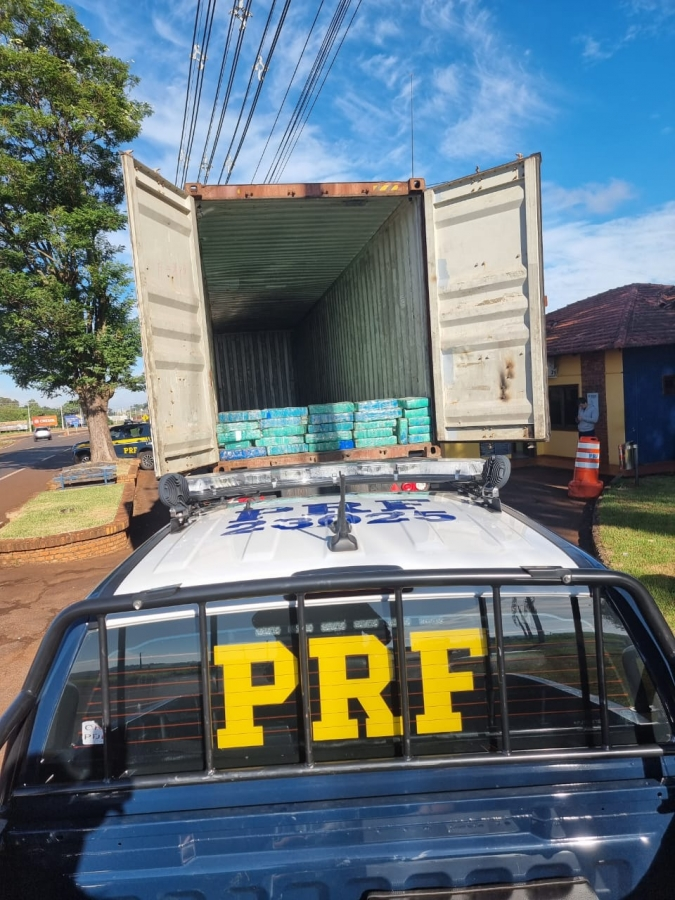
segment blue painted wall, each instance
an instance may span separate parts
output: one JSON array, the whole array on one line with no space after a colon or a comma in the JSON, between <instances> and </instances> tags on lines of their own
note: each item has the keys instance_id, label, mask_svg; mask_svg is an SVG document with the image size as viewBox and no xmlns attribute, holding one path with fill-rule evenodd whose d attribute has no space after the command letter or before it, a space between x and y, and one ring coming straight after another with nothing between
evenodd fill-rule
<instances>
[{"instance_id":1,"label":"blue painted wall","mask_svg":"<svg viewBox=\"0 0 675 900\"><path fill-rule=\"evenodd\" d=\"M675 459L675 396L663 396L662 375L675 375L675 344L654 347L623 349L623 358L626 441L638 441L639 463L647 463Z\"/></svg>"}]
</instances>

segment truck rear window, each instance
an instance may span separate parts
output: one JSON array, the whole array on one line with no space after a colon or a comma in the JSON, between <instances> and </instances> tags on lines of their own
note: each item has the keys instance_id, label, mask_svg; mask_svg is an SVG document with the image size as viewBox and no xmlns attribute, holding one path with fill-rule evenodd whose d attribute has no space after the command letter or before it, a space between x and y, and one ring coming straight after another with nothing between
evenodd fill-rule
<instances>
[{"instance_id":1,"label":"truck rear window","mask_svg":"<svg viewBox=\"0 0 675 900\"><path fill-rule=\"evenodd\" d=\"M597 622L591 593L582 589L503 587L495 599L491 587L413 589L396 594L306 595L301 606L294 596L206 603L201 614L197 605L151 612L106 616L104 654L100 654L98 629L90 630L83 641L54 715L38 766L26 780L66 782L111 777L267 767L468 754L490 755L502 751L621 747L669 740L670 726L650 676L608 596L601 597ZM107 658L107 669L101 678L100 657Z\"/></svg>"}]
</instances>

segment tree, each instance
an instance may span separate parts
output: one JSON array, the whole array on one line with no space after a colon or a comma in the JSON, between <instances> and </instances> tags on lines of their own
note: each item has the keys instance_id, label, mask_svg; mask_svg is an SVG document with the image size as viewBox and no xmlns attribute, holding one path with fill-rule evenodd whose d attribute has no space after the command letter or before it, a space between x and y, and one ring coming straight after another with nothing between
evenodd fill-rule
<instances>
[{"instance_id":1,"label":"tree","mask_svg":"<svg viewBox=\"0 0 675 900\"><path fill-rule=\"evenodd\" d=\"M150 107L128 96L137 81L126 63L108 54L105 46L92 38L71 10L52 0L5 0L0 7L0 362L21 388L34 388L49 396L65 392L77 397L87 419L94 461L115 460L107 422L108 402L118 387L140 390L143 381L132 372L141 350L128 269L116 258L119 250L108 236L124 227L125 218L118 208L124 195L118 149L135 138Z\"/></svg>"}]
</instances>

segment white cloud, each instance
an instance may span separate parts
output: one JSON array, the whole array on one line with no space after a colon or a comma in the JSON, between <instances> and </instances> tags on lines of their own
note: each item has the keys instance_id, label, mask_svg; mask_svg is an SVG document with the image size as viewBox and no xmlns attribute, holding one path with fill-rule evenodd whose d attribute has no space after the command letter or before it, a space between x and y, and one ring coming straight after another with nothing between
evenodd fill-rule
<instances>
[{"instance_id":1,"label":"white cloud","mask_svg":"<svg viewBox=\"0 0 675 900\"><path fill-rule=\"evenodd\" d=\"M675 283L675 259L672 252L675 241L675 200L661 207L636 217L620 218L597 224L581 221L570 222L544 229L544 251L546 292L549 299L549 311L607 290L633 283Z\"/></svg>"},{"instance_id":2,"label":"white cloud","mask_svg":"<svg viewBox=\"0 0 675 900\"><path fill-rule=\"evenodd\" d=\"M544 206L546 212L554 215L561 211L575 209L594 215L606 215L615 211L619 205L636 196L636 190L628 183L619 179L612 179L606 184L590 183L571 189L566 189L556 185L548 184L543 184Z\"/></svg>"}]
</instances>

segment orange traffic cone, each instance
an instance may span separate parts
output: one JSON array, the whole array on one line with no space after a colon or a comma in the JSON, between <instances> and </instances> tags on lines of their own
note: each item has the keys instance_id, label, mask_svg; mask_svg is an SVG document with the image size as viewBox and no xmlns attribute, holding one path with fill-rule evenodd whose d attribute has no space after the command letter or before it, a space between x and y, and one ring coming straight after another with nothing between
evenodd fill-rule
<instances>
[{"instance_id":1,"label":"orange traffic cone","mask_svg":"<svg viewBox=\"0 0 675 900\"><path fill-rule=\"evenodd\" d=\"M600 442L596 437L579 437L576 456L573 480L568 484L568 494L571 498L580 499L594 499L600 495L604 486L598 476L599 472Z\"/></svg>"}]
</instances>

